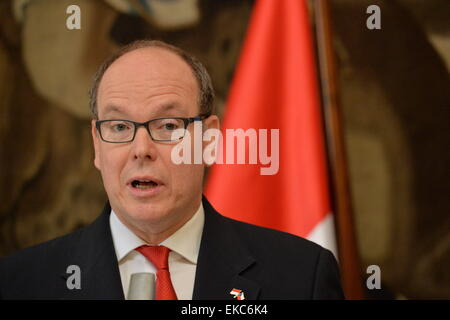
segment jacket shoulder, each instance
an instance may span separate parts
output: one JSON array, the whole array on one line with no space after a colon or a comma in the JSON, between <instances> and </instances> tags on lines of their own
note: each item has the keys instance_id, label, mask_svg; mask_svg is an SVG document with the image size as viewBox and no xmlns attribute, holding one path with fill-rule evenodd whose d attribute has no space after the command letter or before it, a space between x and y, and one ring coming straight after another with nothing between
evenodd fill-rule
<instances>
[{"instance_id":1,"label":"jacket shoulder","mask_svg":"<svg viewBox=\"0 0 450 320\"><path fill-rule=\"evenodd\" d=\"M48 255L52 255L56 252L70 250L70 248L80 237L80 235L83 231L84 227L73 232L38 244L30 246L15 252L7 256L0 259L0 263L4 266L5 265L14 265L21 262L26 262L27 260L31 260L33 264L40 261Z\"/></svg>"},{"instance_id":2,"label":"jacket shoulder","mask_svg":"<svg viewBox=\"0 0 450 320\"><path fill-rule=\"evenodd\" d=\"M341 288L338 264L332 252L309 240L295 235L234 220L229 218L225 218L228 223L233 226L236 234L250 253L259 262L246 272L269 289L264 291L267 296L261 296L262 299L272 299L278 296L271 293L280 292L279 296L294 297L302 299L343 299L344 295Z\"/></svg>"},{"instance_id":3,"label":"jacket shoulder","mask_svg":"<svg viewBox=\"0 0 450 320\"><path fill-rule=\"evenodd\" d=\"M245 239L246 244L250 245L254 245L258 247L262 245L265 247L265 251L268 249L280 249L283 251L294 251L298 254L300 252L307 255L318 255L323 250L327 250L318 244L299 236L285 232L269 228L259 226L225 217L224 217L229 224L231 224L240 237Z\"/></svg>"},{"instance_id":4,"label":"jacket shoulder","mask_svg":"<svg viewBox=\"0 0 450 320\"><path fill-rule=\"evenodd\" d=\"M86 226L69 234L35 245L20 250L10 255L0 259L0 298L12 298L16 297L29 298L39 298L36 294L35 288L46 288L51 289L52 285L59 283L59 278L65 273L70 261L69 256L70 253L79 240Z\"/></svg>"}]
</instances>

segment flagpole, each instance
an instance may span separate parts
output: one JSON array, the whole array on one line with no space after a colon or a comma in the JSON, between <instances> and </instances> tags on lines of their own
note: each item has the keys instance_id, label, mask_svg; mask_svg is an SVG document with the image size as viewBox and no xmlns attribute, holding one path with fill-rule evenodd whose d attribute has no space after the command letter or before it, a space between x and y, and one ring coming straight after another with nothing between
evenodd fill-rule
<instances>
[{"instance_id":1,"label":"flagpole","mask_svg":"<svg viewBox=\"0 0 450 320\"><path fill-rule=\"evenodd\" d=\"M335 71L331 31L331 24L329 0L312 0L316 32L316 39L322 95L322 101L327 141L327 150L330 169L330 179L333 210L335 214L338 248L342 282L345 294L347 299L364 299L364 291L362 285L361 268L354 229L352 208L349 184L347 163L345 153L345 146L343 137L342 118L338 97L338 91Z\"/></svg>"}]
</instances>

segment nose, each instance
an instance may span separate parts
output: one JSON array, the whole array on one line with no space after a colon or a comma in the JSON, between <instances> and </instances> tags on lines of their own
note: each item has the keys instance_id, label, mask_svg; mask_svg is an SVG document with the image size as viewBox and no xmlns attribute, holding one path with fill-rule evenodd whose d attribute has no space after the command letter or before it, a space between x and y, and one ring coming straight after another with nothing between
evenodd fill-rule
<instances>
[{"instance_id":1,"label":"nose","mask_svg":"<svg viewBox=\"0 0 450 320\"><path fill-rule=\"evenodd\" d=\"M156 145L146 128L142 127L137 129L135 137L132 143L132 150L134 159L140 159L145 160L143 159L155 160L157 155Z\"/></svg>"}]
</instances>

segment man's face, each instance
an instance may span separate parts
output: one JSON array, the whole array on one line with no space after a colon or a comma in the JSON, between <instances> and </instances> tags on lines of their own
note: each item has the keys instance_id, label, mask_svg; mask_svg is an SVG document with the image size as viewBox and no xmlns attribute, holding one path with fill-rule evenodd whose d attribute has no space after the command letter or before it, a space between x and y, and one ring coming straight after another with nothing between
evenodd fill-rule
<instances>
[{"instance_id":1,"label":"man's face","mask_svg":"<svg viewBox=\"0 0 450 320\"><path fill-rule=\"evenodd\" d=\"M92 121L92 129L95 151L95 165L101 172L103 181L111 206L124 223L138 229L149 222L158 232L182 220L188 214L192 214L200 206L204 165L200 164L174 164L171 159L171 152L176 143L153 141L144 127L138 128L134 141L126 143L108 143L101 140L95 128L95 121ZM166 49L156 48L143 48L128 53L116 60L104 74L99 87L97 99L99 120L124 119L143 122L159 117L193 117L199 114L198 96L199 92L198 85L191 69L181 58ZM133 180L151 180L157 182L157 186L150 189L139 189L132 184ZM207 126L211 121L217 126L217 117L212 116L203 122ZM188 128L192 140L194 124L190 124Z\"/></svg>"}]
</instances>

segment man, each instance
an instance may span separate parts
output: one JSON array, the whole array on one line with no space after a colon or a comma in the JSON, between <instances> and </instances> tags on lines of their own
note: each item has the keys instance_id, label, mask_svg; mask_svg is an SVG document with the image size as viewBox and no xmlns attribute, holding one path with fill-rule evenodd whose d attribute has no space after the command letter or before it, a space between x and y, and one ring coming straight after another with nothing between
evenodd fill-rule
<instances>
[{"instance_id":1,"label":"man","mask_svg":"<svg viewBox=\"0 0 450 320\"><path fill-rule=\"evenodd\" d=\"M330 251L299 237L242 223L221 216L202 195L202 186L205 164L174 164L172 150L181 142L191 142L202 137L195 136L195 126L201 126L201 131L219 128L219 120L213 113L213 91L209 75L199 62L176 47L157 41L138 41L123 48L100 67L91 90L92 134L95 150L95 166L100 170L109 201L98 219L90 225L66 236L18 252L0 262L0 297L7 298L120 299L127 298L132 273L156 273L156 299L336 299L343 298L336 261ZM204 147L213 142L202 142Z\"/></svg>"}]
</instances>

